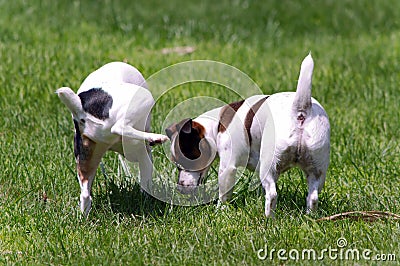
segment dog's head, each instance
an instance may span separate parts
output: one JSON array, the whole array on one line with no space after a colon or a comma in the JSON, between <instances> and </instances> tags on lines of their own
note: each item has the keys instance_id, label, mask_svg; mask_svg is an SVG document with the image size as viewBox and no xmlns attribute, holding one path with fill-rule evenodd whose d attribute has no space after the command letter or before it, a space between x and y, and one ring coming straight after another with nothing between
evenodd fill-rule
<instances>
[{"instance_id":1,"label":"dog's head","mask_svg":"<svg viewBox=\"0 0 400 266\"><path fill-rule=\"evenodd\" d=\"M205 136L205 128L200 124L190 119L185 119L180 122L173 124L166 129L166 133L171 141L171 158L175 164L179 172L178 185L178 190L183 193L190 193L196 189L202 182L206 178L208 170L216 155L216 149L212 143Z\"/></svg>"}]
</instances>

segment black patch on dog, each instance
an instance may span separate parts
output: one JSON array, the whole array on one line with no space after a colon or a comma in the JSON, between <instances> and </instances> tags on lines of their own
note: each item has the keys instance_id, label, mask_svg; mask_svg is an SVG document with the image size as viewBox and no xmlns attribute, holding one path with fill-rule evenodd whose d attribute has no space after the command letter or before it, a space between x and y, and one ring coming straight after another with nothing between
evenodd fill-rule
<instances>
[{"instance_id":1,"label":"black patch on dog","mask_svg":"<svg viewBox=\"0 0 400 266\"><path fill-rule=\"evenodd\" d=\"M78 122L75 119L73 120L75 128L74 145L74 152L75 158L79 158L78 157L82 150L82 140Z\"/></svg>"},{"instance_id":2,"label":"black patch on dog","mask_svg":"<svg viewBox=\"0 0 400 266\"><path fill-rule=\"evenodd\" d=\"M176 154L178 158L174 158L179 162L181 160L180 155L190 160L195 160L201 156L201 152L199 148L199 144L202 138L204 138L204 128L200 124L195 122L190 119L185 119L175 125L175 128L178 132L178 141L175 142L175 150L180 152Z\"/></svg>"},{"instance_id":3,"label":"black patch on dog","mask_svg":"<svg viewBox=\"0 0 400 266\"><path fill-rule=\"evenodd\" d=\"M90 114L99 119L104 120L109 118L109 110L112 108L113 100L111 96L100 88L93 88L83 92L78 95L80 97L82 105L84 111Z\"/></svg>"}]
</instances>

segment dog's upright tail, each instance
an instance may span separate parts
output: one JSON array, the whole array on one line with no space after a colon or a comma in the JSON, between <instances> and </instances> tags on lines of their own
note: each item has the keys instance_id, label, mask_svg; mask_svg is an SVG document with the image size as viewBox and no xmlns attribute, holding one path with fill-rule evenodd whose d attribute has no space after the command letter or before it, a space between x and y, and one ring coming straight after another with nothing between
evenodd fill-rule
<instances>
[{"instance_id":1,"label":"dog's upright tail","mask_svg":"<svg viewBox=\"0 0 400 266\"><path fill-rule=\"evenodd\" d=\"M74 117L79 117L79 115L83 113L83 109L82 106L81 101L78 95L73 92L70 88L66 87L59 88L56 92L61 101L65 104L72 113Z\"/></svg>"},{"instance_id":2,"label":"dog's upright tail","mask_svg":"<svg viewBox=\"0 0 400 266\"><path fill-rule=\"evenodd\" d=\"M292 107L293 112L296 118L302 123L306 118L311 108L311 97L312 79L314 64L311 53L307 56L306 56L301 65L301 67L296 92Z\"/></svg>"}]
</instances>

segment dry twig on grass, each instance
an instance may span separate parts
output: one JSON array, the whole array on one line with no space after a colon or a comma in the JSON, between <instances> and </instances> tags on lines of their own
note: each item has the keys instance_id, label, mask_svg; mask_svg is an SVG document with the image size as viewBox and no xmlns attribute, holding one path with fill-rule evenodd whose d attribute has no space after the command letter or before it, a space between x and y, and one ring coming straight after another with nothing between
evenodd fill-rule
<instances>
[{"instance_id":1,"label":"dry twig on grass","mask_svg":"<svg viewBox=\"0 0 400 266\"><path fill-rule=\"evenodd\" d=\"M362 220L366 221L371 222L381 219L387 219L400 220L400 215L388 212L380 211L353 211L349 212L346 212L333 215L326 217L321 218L316 220L317 222L324 221L334 221L346 219L358 220Z\"/></svg>"}]
</instances>

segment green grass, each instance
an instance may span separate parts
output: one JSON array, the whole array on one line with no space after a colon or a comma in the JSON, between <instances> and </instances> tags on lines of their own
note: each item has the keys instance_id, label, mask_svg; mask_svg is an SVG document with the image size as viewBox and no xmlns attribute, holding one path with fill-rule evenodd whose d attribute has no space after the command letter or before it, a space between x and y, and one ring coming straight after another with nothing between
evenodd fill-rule
<instances>
[{"instance_id":1,"label":"green grass","mask_svg":"<svg viewBox=\"0 0 400 266\"><path fill-rule=\"evenodd\" d=\"M373 254L396 254L397 264L400 259L400 223L392 220L385 220L372 223L351 220L317 223L315 219L337 213L354 210L376 210L400 213L399 105L400 63L400 21L397 14L400 9L400 1L309 1L123 1L17 1L0 1L0 235L0 264L102 265L115 264L177 265L270 264L269 259L262 261L257 258L257 251L263 247L291 250L336 248L337 239L345 237L349 248L370 249ZM319 210L315 214L305 215L306 182L298 170L293 170L281 176L278 185L277 219L269 220L263 216L264 199L260 190L249 191L244 180L239 181L232 202L221 212L213 204L191 207L174 206L143 196L134 180L126 180L119 174L116 156L110 153L104 158L108 179L98 171L93 188L93 208L88 219L82 219L78 209L79 187L75 176L73 152L73 127L69 112L53 92L61 86L70 86L76 90L87 74L108 61L126 60L148 77L164 67L187 60L206 59L224 62L248 74L267 94L294 90L301 60L311 50L315 61L313 94L324 106L330 116L331 126L331 163ZM169 109L184 99L200 95L206 95L234 102L237 97L208 84L198 83L179 87L159 100L153 114L153 132L163 132L161 126ZM172 168L159 146L154 152L156 170L167 175ZM161 54L162 47L194 46L197 50L190 55ZM275 256L273 264L309 264L310 260L282 261ZM341 264L347 261L327 259L323 264ZM362 260L349 263L366 264L371 262Z\"/></svg>"}]
</instances>

